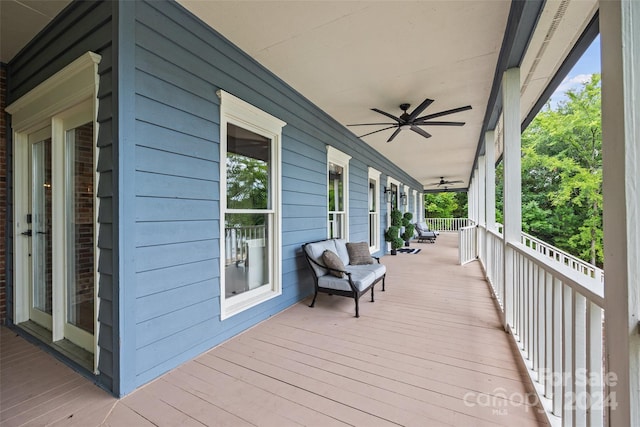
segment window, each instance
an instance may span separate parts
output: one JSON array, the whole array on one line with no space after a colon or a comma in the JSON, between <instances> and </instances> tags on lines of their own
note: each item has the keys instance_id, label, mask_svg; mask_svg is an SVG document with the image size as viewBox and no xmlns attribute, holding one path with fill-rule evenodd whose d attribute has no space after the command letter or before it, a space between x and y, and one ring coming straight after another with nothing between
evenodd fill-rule
<instances>
[{"instance_id":1,"label":"window","mask_svg":"<svg viewBox=\"0 0 640 427\"><path fill-rule=\"evenodd\" d=\"M375 169L369 168L368 172L369 184L368 192L369 218L369 248L371 253L377 252L380 248L380 216L379 218L380 192L379 185L381 173Z\"/></svg>"},{"instance_id":2,"label":"window","mask_svg":"<svg viewBox=\"0 0 640 427\"><path fill-rule=\"evenodd\" d=\"M281 132L284 122L223 91L218 91L221 102L221 186L221 210L222 214L221 229L221 278L221 319L226 318L281 294L280 193L280 150Z\"/></svg>"},{"instance_id":3,"label":"window","mask_svg":"<svg viewBox=\"0 0 640 427\"><path fill-rule=\"evenodd\" d=\"M348 239L348 203L349 161L352 157L330 146L327 146L328 156L328 237Z\"/></svg>"}]
</instances>

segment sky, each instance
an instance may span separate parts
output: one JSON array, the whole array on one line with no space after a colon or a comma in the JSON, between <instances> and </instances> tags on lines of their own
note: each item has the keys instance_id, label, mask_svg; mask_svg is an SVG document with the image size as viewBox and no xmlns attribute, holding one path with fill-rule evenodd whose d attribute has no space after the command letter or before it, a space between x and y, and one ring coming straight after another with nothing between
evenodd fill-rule
<instances>
[{"instance_id":1,"label":"sky","mask_svg":"<svg viewBox=\"0 0 640 427\"><path fill-rule=\"evenodd\" d=\"M564 94L567 90L577 88L583 83L590 79L591 74L600 73L601 69L600 62L600 36L598 35L589 48L585 52L581 58L574 66L567 76L558 87L550 99L552 108L555 108L558 102L566 98Z\"/></svg>"}]
</instances>

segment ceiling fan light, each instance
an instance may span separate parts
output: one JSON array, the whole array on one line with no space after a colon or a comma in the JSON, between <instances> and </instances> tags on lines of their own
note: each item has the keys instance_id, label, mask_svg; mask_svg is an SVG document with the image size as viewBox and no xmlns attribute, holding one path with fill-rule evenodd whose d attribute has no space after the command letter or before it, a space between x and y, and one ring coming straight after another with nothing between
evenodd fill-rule
<instances>
[{"instance_id":1,"label":"ceiling fan light","mask_svg":"<svg viewBox=\"0 0 640 427\"><path fill-rule=\"evenodd\" d=\"M400 126L400 129L405 130L410 130L412 125L408 124L404 124Z\"/></svg>"}]
</instances>

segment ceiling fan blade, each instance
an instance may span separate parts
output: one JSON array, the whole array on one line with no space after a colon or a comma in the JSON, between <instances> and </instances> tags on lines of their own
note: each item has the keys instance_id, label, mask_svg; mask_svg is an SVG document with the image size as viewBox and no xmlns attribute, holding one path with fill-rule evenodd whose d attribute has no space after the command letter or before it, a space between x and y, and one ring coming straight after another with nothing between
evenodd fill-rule
<instances>
[{"instance_id":1,"label":"ceiling fan blade","mask_svg":"<svg viewBox=\"0 0 640 427\"><path fill-rule=\"evenodd\" d=\"M425 138L430 138L432 135L420 128L412 125L410 129L415 132L419 134Z\"/></svg>"},{"instance_id":2,"label":"ceiling fan blade","mask_svg":"<svg viewBox=\"0 0 640 427\"><path fill-rule=\"evenodd\" d=\"M465 125L465 122L442 121L441 121L417 121L413 124L421 126L425 125L438 126L461 126Z\"/></svg>"},{"instance_id":3,"label":"ceiling fan blade","mask_svg":"<svg viewBox=\"0 0 640 427\"><path fill-rule=\"evenodd\" d=\"M434 100L427 98L420 105L414 109L412 113L409 116L407 120L409 122L413 121L413 120L421 114L430 104L434 102Z\"/></svg>"},{"instance_id":4,"label":"ceiling fan blade","mask_svg":"<svg viewBox=\"0 0 640 427\"><path fill-rule=\"evenodd\" d=\"M402 130L399 126L396 130L387 141L387 143L392 141L400 132Z\"/></svg>"},{"instance_id":5,"label":"ceiling fan blade","mask_svg":"<svg viewBox=\"0 0 640 427\"><path fill-rule=\"evenodd\" d=\"M465 182L461 180L455 180L453 181L445 181L445 185L460 183L461 183Z\"/></svg>"},{"instance_id":6,"label":"ceiling fan blade","mask_svg":"<svg viewBox=\"0 0 640 427\"><path fill-rule=\"evenodd\" d=\"M392 119L399 123L401 123L401 120L397 117L376 108L372 108L371 110L383 115Z\"/></svg>"},{"instance_id":7,"label":"ceiling fan blade","mask_svg":"<svg viewBox=\"0 0 640 427\"><path fill-rule=\"evenodd\" d=\"M420 117L415 121L423 121L439 117L446 115L455 113L472 109L472 108L469 104L468 106L460 107L453 109L443 111Z\"/></svg>"},{"instance_id":8,"label":"ceiling fan blade","mask_svg":"<svg viewBox=\"0 0 640 427\"><path fill-rule=\"evenodd\" d=\"M359 138L383 131L386 130L396 127L398 126L391 126L389 127L388 127L371 132L367 133L363 135L360 135Z\"/></svg>"},{"instance_id":9,"label":"ceiling fan blade","mask_svg":"<svg viewBox=\"0 0 640 427\"><path fill-rule=\"evenodd\" d=\"M380 125L396 125L396 123L362 123L360 124L348 124L345 126L363 126Z\"/></svg>"}]
</instances>

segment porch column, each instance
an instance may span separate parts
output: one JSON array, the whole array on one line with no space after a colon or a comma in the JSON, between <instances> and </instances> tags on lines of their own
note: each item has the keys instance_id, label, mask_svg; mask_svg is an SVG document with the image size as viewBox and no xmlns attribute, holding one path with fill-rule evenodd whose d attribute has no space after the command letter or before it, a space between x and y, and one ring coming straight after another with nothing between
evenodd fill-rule
<instances>
[{"instance_id":1,"label":"porch column","mask_svg":"<svg viewBox=\"0 0 640 427\"><path fill-rule=\"evenodd\" d=\"M478 204L478 221L479 225L484 226L486 225L486 191L485 184L486 186L485 169L485 156L483 155L478 158L478 177L477 188L478 198L477 196Z\"/></svg>"},{"instance_id":2,"label":"porch column","mask_svg":"<svg viewBox=\"0 0 640 427\"><path fill-rule=\"evenodd\" d=\"M503 324L505 328L512 324L513 318L513 289L515 280L514 251L508 246L508 242L519 242L521 234L521 143L520 120L520 68L511 68L504 73L502 84L503 94L503 119L504 151L503 159L504 165L504 228L503 232L504 240L504 281L505 285L504 306L504 315Z\"/></svg>"},{"instance_id":3,"label":"porch column","mask_svg":"<svg viewBox=\"0 0 640 427\"><path fill-rule=\"evenodd\" d=\"M619 426L640 426L640 420L640 285L640 195L640 122L637 109L640 96L640 1L600 0L601 59L602 63L602 106L604 230L605 318L606 353L608 357L608 371L618 377L613 381L609 381L610 393L609 397L617 403L617 408L609 407L609 424Z\"/></svg>"},{"instance_id":4,"label":"porch column","mask_svg":"<svg viewBox=\"0 0 640 427\"><path fill-rule=\"evenodd\" d=\"M491 230L495 229L495 135L494 131L487 131L485 134L485 157L484 155L485 164L485 218L487 230Z\"/></svg>"}]
</instances>

